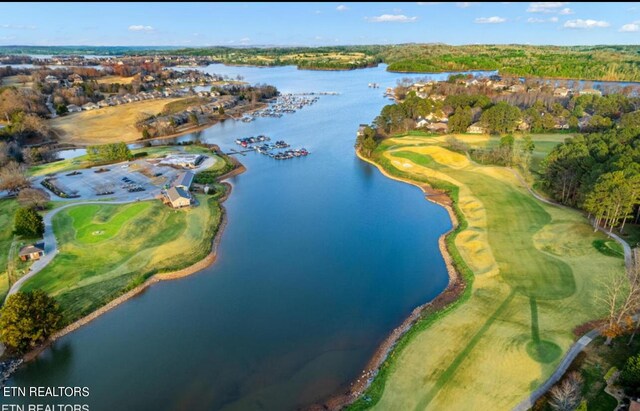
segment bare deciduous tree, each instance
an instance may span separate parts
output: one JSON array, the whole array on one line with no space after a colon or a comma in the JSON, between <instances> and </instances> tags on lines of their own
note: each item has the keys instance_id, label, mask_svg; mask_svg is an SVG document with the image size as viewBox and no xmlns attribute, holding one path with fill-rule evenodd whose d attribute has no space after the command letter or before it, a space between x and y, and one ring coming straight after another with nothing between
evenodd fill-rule
<instances>
[{"instance_id":1,"label":"bare deciduous tree","mask_svg":"<svg viewBox=\"0 0 640 411\"><path fill-rule=\"evenodd\" d=\"M607 310L607 322L604 327L602 333L607 337L605 344L609 345L614 338L631 329L633 325L633 320L632 316L640 310L640 263L636 262L627 268L627 277L617 277L604 285L604 293L597 296L597 300L605 306Z\"/></svg>"},{"instance_id":2,"label":"bare deciduous tree","mask_svg":"<svg viewBox=\"0 0 640 411\"><path fill-rule=\"evenodd\" d=\"M24 167L13 161L0 169L0 190L6 190L13 194L23 188L29 187L30 183L25 173Z\"/></svg>"},{"instance_id":3,"label":"bare deciduous tree","mask_svg":"<svg viewBox=\"0 0 640 411\"><path fill-rule=\"evenodd\" d=\"M551 398L549 404L554 410L561 411L572 411L576 409L580 403L583 380L581 376L578 372L574 371L567 375L567 376L561 383L554 386L550 391Z\"/></svg>"},{"instance_id":4,"label":"bare deciduous tree","mask_svg":"<svg viewBox=\"0 0 640 411\"><path fill-rule=\"evenodd\" d=\"M44 191L40 189L29 188L25 188L19 191L18 197L18 201L22 206L27 207L34 207L38 209L44 209L50 199L49 195Z\"/></svg>"}]
</instances>

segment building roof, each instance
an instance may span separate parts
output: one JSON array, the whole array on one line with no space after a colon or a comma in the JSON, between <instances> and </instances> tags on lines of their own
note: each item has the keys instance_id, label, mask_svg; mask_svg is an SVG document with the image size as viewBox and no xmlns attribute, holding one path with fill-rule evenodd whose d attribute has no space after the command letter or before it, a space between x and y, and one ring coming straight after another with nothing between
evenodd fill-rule
<instances>
[{"instance_id":1,"label":"building roof","mask_svg":"<svg viewBox=\"0 0 640 411\"><path fill-rule=\"evenodd\" d=\"M189 171L185 171L185 172L179 174L176 179L174 183L175 187L184 187L187 189L189 189L193 181L194 177L195 176L193 172Z\"/></svg>"},{"instance_id":2,"label":"building roof","mask_svg":"<svg viewBox=\"0 0 640 411\"><path fill-rule=\"evenodd\" d=\"M26 256L31 254L40 252L44 252L44 243L42 242L25 246L21 248L19 252L19 256Z\"/></svg>"},{"instance_id":3,"label":"building roof","mask_svg":"<svg viewBox=\"0 0 640 411\"><path fill-rule=\"evenodd\" d=\"M166 195L167 197L172 203L181 198L190 200L190 198L189 194L179 187L171 187L171 188L167 190Z\"/></svg>"}]
</instances>

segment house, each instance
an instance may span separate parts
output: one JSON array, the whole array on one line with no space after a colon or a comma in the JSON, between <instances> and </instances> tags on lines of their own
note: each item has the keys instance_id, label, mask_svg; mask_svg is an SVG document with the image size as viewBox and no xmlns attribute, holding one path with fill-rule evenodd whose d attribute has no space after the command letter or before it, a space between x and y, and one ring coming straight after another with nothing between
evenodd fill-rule
<instances>
[{"instance_id":1,"label":"house","mask_svg":"<svg viewBox=\"0 0 640 411\"><path fill-rule=\"evenodd\" d=\"M23 261L35 260L39 260L44 254L44 241L39 243L33 244L22 247L19 252L19 258Z\"/></svg>"},{"instance_id":2,"label":"house","mask_svg":"<svg viewBox=\"0 0 640 411\"><path fill-rule=\"evenodd\" d=\"M561 130L567 130L570 128L568 123L566 119L562 118L559 118L554 125L554 129Z\"/></svg>"},{"instance_id":3,"label":"house","mask_svg":"<svg viewBox=\"0 0 640 411\"><path fill-rule=\"evenodd\" d=\"M565 87L557 87L554 91L553 93L554 97L566 97L569 95L570 91L571 90Z\"/></svg>"},{"instance_id":4,"label":"house","mask_svg":"<svg viewBox=\"0 0 640 411\"><path fill-rule=\"evenodd\" d=\"M74 73L67 78L69 82L71 82L75 84L78 83L82 83L83 81L82 77L78 74Z\"/></svg>"},{"instance_id":5,"label":"house","mask_svg":"<svg viewBox=\"0 0 640 411\"><path fill-rule=\"evenodd\" d=\"M485 129L479 122L475 122L477 123L474 123L467 128L467 133L476 134L483 134L485 133Z\"/></svg>"},{"instance_id":6,"label":"house","mask_svg":"<svg viewBox=\"0 0 640 411\"><path fill-rule=\"evenodd\" d=\"M194 172L189 171L185 171L185 172L178 174L178 175L173 185L176 187L181 188L188 191L192 183L195 176Z\"/></svg>"},{"instance_id":7,"label":"house","mask_svg":"<svg viewBox=\"0 0 640 411\"><path fill-rule=\"evenodd\" d=\"M523 119L519 121L519 122L517 125L517 129L520 131L526 131L530 129L530 124L525 120Z\"/></svg>"},{"instance_id":8,"label":"house","mask_svg":"<svg viewBox=\"0 0 640 411\"><path fill-rule=\"evenodd\" d=\"M423 128L430 124L430 121L421 116L416 120L416 127L419 128Z\"/></svg>"},{"instance_id":9,"label":"house","mask_svg":"<svg viewBox=\"0 0 640 411\"><path fill-rule=\"evenodd\" d=\"M73 104L69 104L67 107L67 111L70 113L78 112L82 111L82 108L78 106Z\"/></svg>"},{"instance_id":10,"label":"house","mask_svg":"<svg viewBox=\"0 0 640 411\"><path fill-rule=\"evenodd\" d=\"M360 124L357 131L356 136L359 137L364 135L364 132L366 128L367 127L369 126L366 124Z\"/></svg>"},{"instance_id":11,"label":"house","mask_svg":"<svg viewBox=\"0 0 640 411\"><path fill-rule=\"evenodd\" d=\"M430 132L437 133L446 133L448 130L448 126L447 124L442 122L437 122L439 123L433 123L427 126L427 128Z\"/></svg>"},{"instance_id":12,"label":"house","mask_svg":"<svg viewBox=\"0 0 640 411\"><path fill-rule=\"evenodd\" d=\"M59 84L59 80L54 76L50 75L47 75L45 78L45 82L48 84L55 84L55 85Z\"/></svg>"},{"instance_id":13,"label":"house","mask_svg":"<svg viewBox=\"0 0 640 411\"><path fill-rule=\"evenodd\" d=\"M598 90L591 88L587 88L579 91L579 95L593 95L602 96L602 92Z\"/></svg>"},{"instance_id":14,"label":"house","mask_svg":"<svg viewBox=\"0 0 640 411\"><path fill-rule=\"evenodd\" d=\"M91 102L84 104L82 107L83 110L91 110L98 109L99 107L98 105L92 102Z\"/></svg>"},{"instance_id":15,"label":"house","mask_svg":"<svg viewBox=\"0 0 640 411\"><path fill-rule=\"evenodd\" d=\"M514 84L508 88L508 91L512 93L518 93L523 92L527 89L526 88L524 85L520 84Z\"/></svg>"},{"instance_id":16,"label":"house","mask_svg":"<svg viewBox=\"0 0 640 411\"><path fill-rule=\"evenodd\" d=\"M578 124L579 129L581 130L589 127L589 123L592 115L586 114L584 116L579 119Z\"/></svg>"},{"instance_id":17,"label":"house","mask_svg":"<svg viewBox=\"0 0 640 411\"><path fill-rule=\"evenodd\" d=\"M191 198L190 194L186 191L179 187L170 187L164 194L164 199L165 203L170 205L173 208L180 208L187 207L191 205Z\"/></svg>"},{"instance_id":18,"label":"house","mask_svg":"<svg viewBox=\"0 0 640 411\"><path fill-rule=\"evenodd\" d=\"M507 87L507 85L505 82L501 81L497 81L492 84L492 88L495 90L499 89L503 89Z\"/></svg>"}]
</instances>

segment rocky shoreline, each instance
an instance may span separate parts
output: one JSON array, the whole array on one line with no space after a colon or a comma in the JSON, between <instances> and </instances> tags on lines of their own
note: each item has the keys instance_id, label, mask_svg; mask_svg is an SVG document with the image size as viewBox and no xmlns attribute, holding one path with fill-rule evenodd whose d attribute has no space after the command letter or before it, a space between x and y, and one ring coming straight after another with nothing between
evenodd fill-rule
<instances>
[{"instance_id":1,"label":"rocky shoreline","mask_svg":"<svg viewBox=\"0 0 640 411\"><path fill-rule=\"evenodd\" d=\"M441 235L438 241L439 249L443 257L449 276L448 286L433 300L415 308L409 316L397 327L391 332L378 348L360 375L345 391L330 398L319 404L314 404L308 407L307 410L339 410L351 404L360 398L376 377L381 367L400 339L422 318L447 306L456 300L462 293L467 285L455 268L450 254L446 245L446 237L458 227L458 220L452 208L453 201L446 193L434 189L430 186L394 176L390 174L382 167L373 161L364 157L356 150L356 154L360 159L373 165L379 169L382 174L389 178L419 187L423 192L427 200L444 207L447 211L452 223L451 229Z\"/></svg>"}]
</instances>

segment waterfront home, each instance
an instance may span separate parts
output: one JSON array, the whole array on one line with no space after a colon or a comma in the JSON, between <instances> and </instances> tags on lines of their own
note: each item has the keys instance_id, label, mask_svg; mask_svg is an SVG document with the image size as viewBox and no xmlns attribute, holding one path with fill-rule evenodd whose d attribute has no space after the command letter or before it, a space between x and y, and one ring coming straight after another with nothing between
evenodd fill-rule
<instances>
[{"instance_id":1,"label":"waterfront home","mask_svg":"<svg viewBox=\"0 0 640 411\"><path fill-rule=\"evenodd\" d=\"M164 202L174 208L179 209L177 208L189 207L191 204L191 197L188 192L179 187L170 187L164 194Z\"/></svg>"},{"instance_id":2,"label":"waterfront home","mask_svg":"<svg viewBox=\"0 0 640 411\"><path fill-rule=\"evenodd\" d=\"M526 88L524 85L520 84L514 84L508 88L508 91L512 93L518 93L523 92L527 89Z\"/></svg>"},{"instance_id":3,"label":"waterfront home","mask_svg":"<svg viewBox=\"0 0 640 411\"><path fill-rule=\"evenodd\" d=\"M41 242L29 245L28 245L21 248L19 252L19 258L23 261L35 260L39 260L44 254L44 242Z\"/></svg>"},{"instance_id":4,"label":"waterfront home","mask_svg":"<svg viewBox=\"0 0 640 411\"><path fill-rule=\"evenodd\" d=\"M78 112L82 111L82 108L78 106L73 104L69 104L67 107L67 111L70 113Z\"/></svg>"},{"instance_id":5,"label":"waterfront home","mask_svg":"<svg viewBox=\"0 0 640 411\"><path fill-rule=\"evenodd\" d=\"M591 88L587 88L579 91L579 95L591 95L602 96L602 92L598 90Z\"/></svg>"},{"instance_id":6,"label":"waterfront home","mask_svg":"<svg viewBox=\"0 0 640 411\"><path fill-rule=\"evenodd\" d=\"M467 128L467 133L476 134L484 134L485 132L485 128L479 122L475 122L477 123L474 123Z\"/></svg>"},{"instance_id":7,"label":"waterfront home","mask_svg":"<svg viewBox=\"0 0 640 411\"><path fill-rule=\"evenodd\" d=\"M363 136L364 135L364 131L368 125L366 124L360 124L356 134L357 137Z\"/></svg>"},{"instance_id":8,"label":"waterfront home","mask_svg":"<svg viewBox=\"0 0 640 411\"><path fill-rule=\"evenodd\" d=\"M99 107L98 105L92 102L90 102L83 105L82 104L82 109L85 110L91 110L98 109Z\"/></svg>"},{"instance_id":9,"label":"waterfront home","mask_svg":"<svg viewBox=\"0 0 640 411\"><path fill-rule=\"evenodd\" d=\"M571 90L565 87L559 87L555 88L553 93L554 97L567 97L569 94Z\"/></svg>"}]
</instances>

